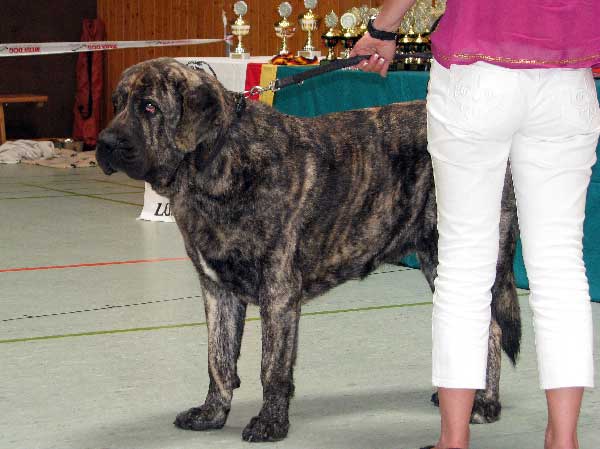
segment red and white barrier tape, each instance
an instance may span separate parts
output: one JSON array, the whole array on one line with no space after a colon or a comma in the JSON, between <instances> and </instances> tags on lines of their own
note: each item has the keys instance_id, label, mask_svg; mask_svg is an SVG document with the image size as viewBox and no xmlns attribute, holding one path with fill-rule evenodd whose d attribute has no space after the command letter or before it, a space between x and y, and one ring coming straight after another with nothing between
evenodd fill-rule
<instances>
[{"instance_id":1,"label":"red and white barrier tape","mask_svg":"<svg viewBox=\"0 0 600 449\"><path fill-rule=\"evenodd\" d=\"M16 43L4 44L0 43L0 57L23 56L73 53L95 51L100 51L131 48L198 45L230 41L227 39L184 39L182 40L158 40L136 41L101 41L79 42L60 42L38 43Z\"/></svg>"}]
</instances>

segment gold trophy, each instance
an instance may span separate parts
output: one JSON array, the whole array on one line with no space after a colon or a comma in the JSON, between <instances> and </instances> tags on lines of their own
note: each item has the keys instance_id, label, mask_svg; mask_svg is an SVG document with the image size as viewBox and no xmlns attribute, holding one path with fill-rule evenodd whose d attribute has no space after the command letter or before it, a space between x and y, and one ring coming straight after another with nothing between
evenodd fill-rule
<instances>
[{"instance_id":1,"label":"gold trophy","mask_svg":"<svg viewBox=\"0 0 600 449\"><path fill-rule=\"evenodd\" d=\"M414 57L405 58L396 65L399 70L415 70L420 71L429 69L431 61L429 57L424 57L420 54L426 53L430 53L431 47L429 36L431 26L435 20L435 13L434 6L440 4L440 0L435 4L428 0L417 0L411 9L406 13L400 26L399 32L401 37L398 43L398 50L409 55L414 54Z\"/></svg>"},{"instance_id":2,"label":"gold trophy","mask_svg":"<svg viewBox=\"0 0 600 449\"><path fill-rule=\"evenodd\" d=\"M286 19L291 15L292 11L292 5L288 2L284 2L279 5L278 10L279 15L282 17L282 20L276 23L274 28L277 36L282 40L282 45L278 55L286 55L291 54L287 46L287 39L293 36L296 31L296 27Z\"/></svg>"},{"instance_id":3,"label":"gold trophy","mask_svg":"<svg viewBox=\"0 0 600 449\"><path fill-rule=\"evenodd\" d=\"M340 39L345 49L341 52L340 57L344 59L348 59L351 51L354 46L358 40L359 37L356 31L356 27L358 23L357 17L351 12L347 12L341 16L340 21L343 31L342 35Z\"/></svg>"},{"instance_id":4,"label":"gold trophy","mask_svg":"<svg viewBox=\"0 0 600 449\"><path fill-rule=\"evenodd\" d=\"M318 29L321 20L312 10L317 6L317 0L304 0L304 4L308 11L299 16L299 23L302 30L308 33L308 39L303 49L298 52L298 56L302 56L309 59L316 57L320 57L321 55L320 51L317 51L313 45L312 32Z\"/></svg>"},{"instance_id":5,"label":"gold trophy","mask_svg":"<svg viewBox=\"0 0 600 449\"><path fill-rule=\"evenodd\" d=\"M334 50L341 38L341 34L336 28L338 22L338 18L334 11L332 11L325 16L325 24L329 29L326 33L321 36L324 44L328 48L328 52L327 56L323 62L333 61L337 59L337 57Z\"/></svg>"},{"instance_id":6,"label":"gold trophy","mask_svg":"<svg viewBox=\"0 0 600 449\"><path fill-rule=\"evenodd\" d=\"M359 36L362 36L367 30L367 25L370 18L369 11L370 13L370 7L364 5L360 7L355 7L351 8L350 12L355 15L358 20L356 27L356 31Z\"/></svg>"},{"instance_id":7,"label":"gold trophy","mask_svg":"<svg viewBox=\"0 0 600 449\"><path fill-rule=\"evenodd\" d=\"M233 35L237 36L238 40L238 44L234 51L230 53L230 58L235 59L247 59L250 57L250 53L245 50L242 43L242 38L250 33L250 25L244 21L243 17L248 11L248 5L242 0L240 0L233 5L234 12L238 17L231 27Z\"/></svg>"}]
</instances>

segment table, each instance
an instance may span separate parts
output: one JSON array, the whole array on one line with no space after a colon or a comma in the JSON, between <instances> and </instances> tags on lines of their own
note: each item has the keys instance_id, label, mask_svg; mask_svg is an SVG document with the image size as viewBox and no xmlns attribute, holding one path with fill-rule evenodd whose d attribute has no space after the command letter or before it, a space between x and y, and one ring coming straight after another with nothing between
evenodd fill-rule
<instances>
[{"instance_id":1,"label":"table","mask_svg":"<svg viewBox=\"0 0 600 449\"><path fill-rule=\"evenodd\" d=\"M6 130L5 126L4 105L11 103L36 103L36 106L40 107L48 101L48 97L44 95L26 94L0 94L0 145L6 141Z\"/></svg>"},{"instance_id":2,"label":"table","mask_svg":"<svg viewBox=\"0 0 600 449\"><path fill-rule=\"evenodd\" d=\"M428 72L391 72L385 80L378 75L347 71L339 71L323 75L317 79L309 79L301 86L289 87L277 93L273 106L283 113L300 116L316 116L326 113L350 109L382 105L395 102L425 99L429 77ZM588 193L586 207L586 218L584 224L584 258L587 274L590 284L590 294L593 301L600 302L600 163L596 163L592 171L592 177ZM522 255L520 240L517 244L517 251L514 263L516 281L519 288L528 288L528 281ZM277 74L279 79L307 69L303 67L281 67ZM410 266L417 267L418 263L413 255L403 261ZM596 88L600 99L600 80L596 80ZM600 161L600 143L596 150Z\"/></svg>"}]
</instances>

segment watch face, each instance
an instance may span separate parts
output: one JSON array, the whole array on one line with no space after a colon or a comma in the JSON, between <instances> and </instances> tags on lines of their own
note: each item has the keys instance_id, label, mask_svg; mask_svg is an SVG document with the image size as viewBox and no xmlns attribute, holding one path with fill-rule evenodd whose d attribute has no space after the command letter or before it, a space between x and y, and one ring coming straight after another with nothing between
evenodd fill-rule
<instances>
[{"instance_id":1,"label":"watch face","mask_svg":"<svg viewBox=\"0 0 600 449\"><path fill-rule=\"evenodd\" d=\"M317 0L304 0L304 6L308 9L312 9L316 8L317 2Z\"/></svg>"},{"instance_id":2,"label":"watch face","mask_svg":"<svg viewBox=\"0 0 600 449\"><path fill-rule=\"evenodd\" d=\"M347 29L351 29L355 27L357 23L357 19L355 15L349 12L344 14L340 17L340 22L343 28Z\"/></svg>"},{"instance_id":3,"label":"watch face","mask_svg":"<svg viewBox=\"0 0 600 449\"><path fill-rule=\"evenodd\" d=\"M338 21L338 16L332 11L326 15L325 18L325 23L328 28L333 28L337 25Z\"/></svg>"},{"instance_id":4,"label":"watch face","mask_svg":"<svg viewBox=\"0 0 600 449\"><path fill-rule=\"evenodd\" d=\"M286 18L290 16L292 12L292 7L290 3L288 2L284 2L279 5L278 11L280 16Z\"/></svg>"},{"instance_id":5,"label":"watch face","mask_svg":"<svg viewBox=\"0 0 600 449\"><path fill-rule=\"evenodd\" d=\"M248 10L248 7L246 3L242 0L235 3L233 8L236 15L242 16L246 14Z\"/></svg>"}]
</instances>

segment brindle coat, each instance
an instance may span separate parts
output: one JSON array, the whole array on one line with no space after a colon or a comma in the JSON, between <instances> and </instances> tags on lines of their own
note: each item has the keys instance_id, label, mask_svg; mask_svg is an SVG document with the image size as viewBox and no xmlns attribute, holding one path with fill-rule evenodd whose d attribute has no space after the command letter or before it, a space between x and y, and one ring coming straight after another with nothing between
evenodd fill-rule
<instances>
[{"instance_id":1,"label":"brindle coat","mask_svg":"<svg viewBox=\"0 0 600 449\"><path fill-rule=\"evenodd\" d=\"M247 303L261 307L263 407L242 432L246 441L272 441L286 437L289 428L288 407L294 391L293 370L296 357L301 304L350 279L363 278L382 263L396 263L408 253L416 253L426 279L433 289L437 260L436 205L431 163L427 150L425 105L420 101L338 113L311 119L287 116L259 102L251 102L241 114L236 114L236 97L211 76L166 58L141 63L125 71L113 97L116 116L100 136L97 153L98 162L107 175L120 169L133 178L147 180L157 192L169 197L188 253L200 276L208 328L208 370L211 384L204 405L178 414L175 424L182 428L198 430L221 428L227 419L234 389L241 385L236 371ZM479 392L473 415L474 422L491 422L499 417L498 389L501 346L514 361L519 349L520 318L512 267L517 229L512 186L508 175L502 205L500 254L493 294L487 390Z\"/></svg>"}]
</instances>

